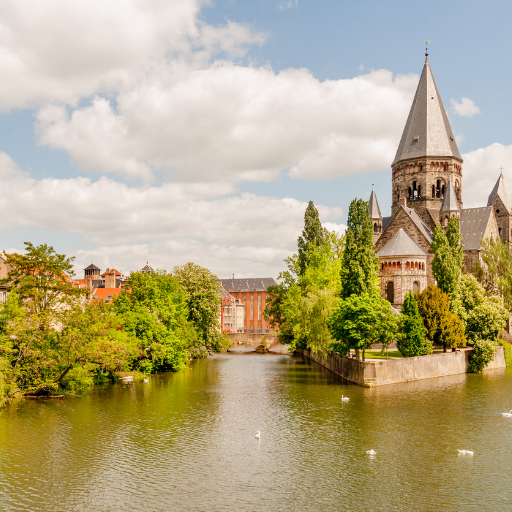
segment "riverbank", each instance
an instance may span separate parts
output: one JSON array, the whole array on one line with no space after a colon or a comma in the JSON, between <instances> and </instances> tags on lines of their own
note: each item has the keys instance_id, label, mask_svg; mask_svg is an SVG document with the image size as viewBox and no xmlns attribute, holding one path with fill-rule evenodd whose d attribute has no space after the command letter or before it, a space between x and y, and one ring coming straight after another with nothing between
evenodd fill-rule
<instances>
[{"instance_id":1,"label":"riverbank","mask_svg":"<svg viewBox=\"0 0 512 512\"><path fill-rule=\"evenodd\" d=\"M358 361L347 356L342 357L335 353L330 353L324 358L320 357L309 349L297 349L298 353L319 364L348 381L362 386L369 387L408 382L452 375L467 373L470 357L473 350L470 346L453 352L435 353L430 355L407 358L395 358L386 360ZM504 349L500 346L494 358L485 369L506 368Z\"/></svg>"}]
</instances>

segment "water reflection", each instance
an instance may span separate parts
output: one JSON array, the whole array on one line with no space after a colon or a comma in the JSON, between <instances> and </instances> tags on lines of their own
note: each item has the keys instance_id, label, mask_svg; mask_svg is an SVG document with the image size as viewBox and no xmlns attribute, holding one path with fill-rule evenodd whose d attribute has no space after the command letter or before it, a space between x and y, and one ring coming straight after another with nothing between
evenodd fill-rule
<instances>
[{"instance_id":1,"label":"water reflection","mask_svg":"<svg viewBox=\"0 0 512 512\"><path fill-rule=\"evenodd\" d=\"M181 373L153 376L149 383L122 384L95 389L80 399L36 401L21 401L0 411L0 510L46 511L277 510L504 510L503 502L510 498L508 479L512 464L510 460L512 422L499 414L512 408L510 371L493 370L483 375L464 375L368 389L345 383L319 365L286 355L226 354L200 361ZM474 457L459 457L457 449L474 449ZM349 403L341 403L341 394L351 398ZM365 455L370 448L377 452L376 456ZM259 429L261 441L253 437Z\"/></svg>"}]
</instances>

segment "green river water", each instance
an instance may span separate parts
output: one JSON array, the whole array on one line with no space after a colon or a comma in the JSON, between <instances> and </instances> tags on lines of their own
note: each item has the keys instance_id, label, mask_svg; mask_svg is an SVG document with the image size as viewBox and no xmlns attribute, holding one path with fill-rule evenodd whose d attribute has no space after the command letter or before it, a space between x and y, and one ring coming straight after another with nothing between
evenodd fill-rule
<instances>
[{"instance_id":1,"label":"green river water","mask_svg":"<svg viewBox=\"0 0 512 512\"><path fill-rule=\"evenodd\" d=\"M318 365L287 355L223 354L199 361L180 373L151 376L150 383L115 384L91 390L80 398L20 401L0 410L0 511L360 511L512 511L512 421L499 414L512 409L512 371L495 369L480 375L463 375L370 389L347 384ZM457 449L474 450L474 457L458 456ZM377 450L377 457L366 456L368 449ZM341 394L350 397L350 403L341 403ZM256 431L261 430L261 441L254 438Z\"/></svg>"}]
</instances>

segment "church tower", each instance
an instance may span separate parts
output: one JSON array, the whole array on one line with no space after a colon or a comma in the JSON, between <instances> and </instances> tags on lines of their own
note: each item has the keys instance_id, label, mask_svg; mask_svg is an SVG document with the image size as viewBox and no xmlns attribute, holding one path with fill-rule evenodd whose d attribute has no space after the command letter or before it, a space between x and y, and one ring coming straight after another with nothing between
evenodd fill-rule
<instances>
[{"instance_id":1,"label":"church tower","mask_svg":"<svg viewBox=\"0 0 512 512\"><path fill-rule=\"evenodd\" d=\"M392 213L394 214L401 203L407 202L407 206L415 209L425 223L433 230L439 219L439 214L448 186L450 175L453 175L453 186L459 209L462 209L462 160L432 73L426 52L426 59L423 70L395 158L392 164Z\"/></svg>"},{"instance_id":2,"label":"church tower","mask_svg":"<svg viewBox=\"0 0 512 512\"><path fill-rule=\"evenodd\" d=\"M382 233L383 229L383 217L382 217L377 199L374 189L372 184L372 192L369 201L369 208L370 216L372 220L373 228L373 239L374 245Z\"/></svg>"}]
</instances>

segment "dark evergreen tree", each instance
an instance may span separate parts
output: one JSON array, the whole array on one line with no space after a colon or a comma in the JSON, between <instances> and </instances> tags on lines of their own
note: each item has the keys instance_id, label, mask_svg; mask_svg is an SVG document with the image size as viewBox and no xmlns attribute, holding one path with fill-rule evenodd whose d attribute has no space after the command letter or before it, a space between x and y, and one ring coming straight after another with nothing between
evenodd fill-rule
<instances>
[{"instance_id":1,"label":"dark evergreen tree","mask_svg":"<svg viewBox=\"0 0 512 512\"><path fill-rule=\"evenodd\" d=\"M325 231L322 227L319 217L318 211L314 205L313 201L309 201L304 217L304 228L301 235L298 239L298 258L299 276L302 276L310 262L310 254L314 247L319 247L325 243L326 236Z\"/></svg>"},{"instance_id":2,"label":"dark evergreen tree","mask_svg":"<svg viewBox=\"0 0 512 512\"><path fill-rule=\"evenodd\" d=\"M370 295L378 295L378 259L375 255L373 241L373 227L367 202L360 199L354 199L351 203L349 209L344 251L340 270L341 284L341 298L347 298L354 294L359 295L366 293Z\"/></svg>"},{"instance_id":3,"label":"dark evergreen tree","mask_svg":"<svg viewBox=\"0 0 512 512\"><path fill-rule=\"evenodd\" d=\"M463 324L462 320L452 313L449 306L448 295L438 287L430 284L417 298L419 312L427 332L427 338L433 341L437 345L443 346L445 352L447 348L454 348L466 345L466 341Z\"/></svg>"},{"instance_id":4,"label":"dark evergreen tree","mask_svg":"<svg viewBox=\"0 0 512 512\"><path fill-rule=\"evenodd\" d=\"M417 302L412 292L410 290L405 297L401 312L401 327L402 335L397 340L397 348L404 357L409 357L421 355L426 355L432 353L432 341L426 338L426 330L419 312Z\"/></svg>"},{"instance_id":5,"label":"dark evergreen tree","mask_svg":"<svg viewBox=\"0 0 512 512\"><path fill-rule=\"evenodd\" d=\"M441 290L449 295L450 304L457 298L459 289L463 263L463 250L459 219L455 216L450 218L446 233L441 225L437 226L434 233L434 239L432 243L432 248L434 252L434 257L432 263L432 270L438 285Z\"/></svg>"}]
</instances>

